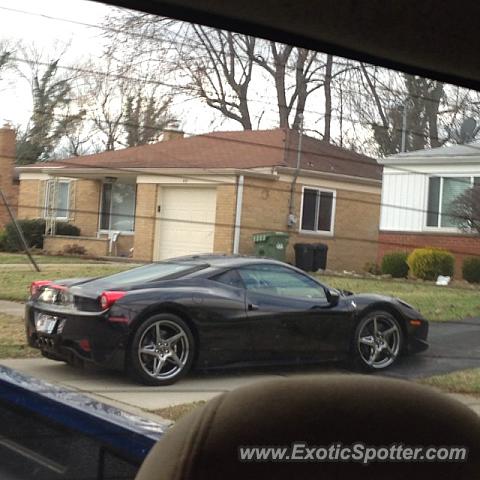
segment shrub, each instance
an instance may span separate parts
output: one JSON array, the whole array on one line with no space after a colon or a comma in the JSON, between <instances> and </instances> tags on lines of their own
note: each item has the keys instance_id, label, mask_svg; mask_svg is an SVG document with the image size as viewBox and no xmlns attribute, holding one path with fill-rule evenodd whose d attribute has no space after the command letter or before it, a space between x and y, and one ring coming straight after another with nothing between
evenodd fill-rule
<instances>
[{"instance_id":1,"label":"shrub","mask_svg":"<svg viewBox=\"0 0 480 480\"><path fill-rule=\"evenodd\" d=\"M83 246L76 244L68 244L63 247L63 251L62 253L66 255L84 255L86 254L86 250Z\"/></svg>"},{"instance_id":2,"label":"shrub","mask_svg":"<svg viewBox=\"0 0 480 480\"><path fill-rule=\"evenodd\" d=\"M80 229L75 225L69 223L63 222L58 222L56 225L56 234L60 235L71 236L79 236L80 234Z\"/></svg>"},{"instance_id":3,"label":"shrub","mask_svg":"<svg viewBox=\"0 0 480 480\"><path fill-rule=\"evenodd\" d=\"M43 236L45 232L45 219L34 219L32 220L18 220L17 222L22 230L28 246L32 248L43 248ZM18 237L17 231L13 223L11 222L5 226L5 250L12 252L22 250L22 245Z\"/></svg>"},{"instance_id":4,"label":"shrub","mask_svg":"<svg viewBox=\"0 0 480 480\"><path fill-rule=\"evenodd\" d=\"M395 278L406 278L408 274L409 267L407 263L407 259L408 253L400 251L397 251L384 255L381 265L381 270L383 274L389 274Z\"/></svg>"},{"instance_id":5,"label":"shrub","mask_svg":"<svg viewBox=\"0 0 480 480\"><path fill-rule=\"evenodd\" d=\"M45 232L46 223L45 219L30 219L28 220L17 220L18 223L23 232L27 245L31 248L43 248L43 236ZM12 252L21 250L23 248L17 234L16 228L13 223L8 223L5 228L4 250ZM56 233L60 235L79 236L80 232L79 228L74 225L63 222L58 222L56 226Z\"/></svg>"},{"instance_id":6,"label":"shrub","mask_svg":"<svg viewBox=\"0 0 480 480\"><path fill-rule=\"evenodd\" d=\"M426 280L435 280L439 275L452 276L454 271L454 256L448 251L443 249L427 247L415 249L408 257L407 262L413 275L418 278Z\"/></svg>"},{"instance_id":7,"label":"shrub","mask_svg":"<svg viewBox=\"0 0 480 480\"><path fill-rule=\"evenodd\" d=\"M364 271L365 271L373 275L379 275L381 274L381 270L377 263L375 262L366 262L364 266Z\"/></svg>"},{"instance_id":8,"label":"shrub","mask_svg":"<svg viewBox=\"0 0 480 480\"><path fill-rule=\"evenodd\" d=\"M468 257L463 260L462 270L463 278L467 281L473 283L480 283L480 257Z\"/></svg>"},{"instance_id":9,"label":"shrub","mask_svg":"<svg viewBox=\"0 0 480 480\"><path fill-rule=\"evenodd\" d=\"M5 230L1 231L0 232L0 251L5 251L6 245L6 234Z\"/></svg>"}]
</instances>

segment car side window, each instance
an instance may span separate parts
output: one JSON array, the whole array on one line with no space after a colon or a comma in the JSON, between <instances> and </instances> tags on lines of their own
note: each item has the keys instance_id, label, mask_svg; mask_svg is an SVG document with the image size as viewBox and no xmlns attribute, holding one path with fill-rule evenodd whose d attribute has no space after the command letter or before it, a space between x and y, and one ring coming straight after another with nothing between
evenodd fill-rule
<instances>
[{"instance_id":1,"label":"car side window","mask_svg":"<svg viewBox=\"0 0 480 480\"><path fill-rule=\"evenodd\" d=\"M213 277L212 279L218 282L238 288L245 288L244 284L237 270L236 269L232 269Z\"/></svg>"},{"instance_id":2,"label":"car side window","mask_svg":"<svg viewBox=\"0 0 480 480\"><path fill-rule=\"evenodd\" d=\"M327 301L324 289L318 284L307 276L285 267L265 264L266 265L257 265L240 268L238 271L244 283L247 290L266 294L300 298L314 299Z\"/></svg>"}]
</instances>

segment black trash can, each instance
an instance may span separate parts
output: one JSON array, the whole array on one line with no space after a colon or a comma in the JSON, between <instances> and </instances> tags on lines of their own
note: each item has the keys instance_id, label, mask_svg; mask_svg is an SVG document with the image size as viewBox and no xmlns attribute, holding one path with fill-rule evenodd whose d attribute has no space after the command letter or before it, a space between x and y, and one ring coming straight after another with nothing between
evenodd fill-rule
<instances>
[{"instance_id":1,"label":"black trash can","mask_svg":"<svg viewBox=\"0 0 480 480\"><path fill-rule=\"evenodd\" d=\"M297 243L294 245L295 255L295 266L305 271L313 271L314 263L314 245L306 243Z\"/></svg>"},{"instance_id":2,"label":"black trash can","mask_svg":"<svg viewBox=\"0 0 480 480\"><path fill-rule=\"evenodd\" d=\"M313 262L313 271L318 271L316 270L322 269L322 270L326 269L327 261L328 245L320 243L314 245Z\"/></svg>"}]
</instances>

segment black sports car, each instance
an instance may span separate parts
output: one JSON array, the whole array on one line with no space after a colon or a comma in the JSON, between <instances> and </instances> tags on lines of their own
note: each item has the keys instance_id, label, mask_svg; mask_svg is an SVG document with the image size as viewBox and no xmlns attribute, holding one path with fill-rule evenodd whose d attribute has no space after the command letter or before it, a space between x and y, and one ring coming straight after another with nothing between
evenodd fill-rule
<instances>
[{"instance_id":1,"label":"black sports car","mask_svg":"<svg viewBox=\"0 0 480 480\"><path fill-rule=\"evenodd\" d=\"M111 367L129 370L141 382L151 385L163 385L175 382L193 367L204 368L234 364L286 364L350 358L359 366L370 370L383 369L393 364L402 353L422 351L427 348L428 322L411 306L399 299L371 294L358 295L329 288L295 267L273 260L232 256L198 255L149 264L103 278L32 282L30 298L26 305L26 329L29 345L40 349L45 357L68 362L89 361Z\"/></svg>"}]
</instances>

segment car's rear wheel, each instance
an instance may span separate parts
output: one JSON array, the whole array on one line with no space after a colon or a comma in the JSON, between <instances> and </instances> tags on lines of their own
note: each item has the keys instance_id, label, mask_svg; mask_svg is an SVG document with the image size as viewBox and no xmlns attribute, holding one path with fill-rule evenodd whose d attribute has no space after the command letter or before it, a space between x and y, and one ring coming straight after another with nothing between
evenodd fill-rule
<instances>
[{"instance_id":1,"label":"car's rear wheel","mask_svg":"<svg viewBox=\"0 0 480 480\"><path fill-rule=\"evenodd\" d=\"M356 329L353 347L354 364L364 370L381 370L389 367L395 363L401 354L403 345L403 337L402 330L396 318L388 312L384 311L374 311L369 313L361 319Z\"/></svg>"},{"instance_id":2,"label":"car's rear wheel","mask_svg":"<svg viewBox=\"0 0 480 480\"><path fill-rule=\"evenodd\" d=\"M175 315L165 313L154 315L140 325L134 333L129 352L131 372L135 379L145 384L158 386L171 384L177 381L185 375L191 367L194 355L194 339L189 327L182 319Z\"/></svg>"}]
</instances>

